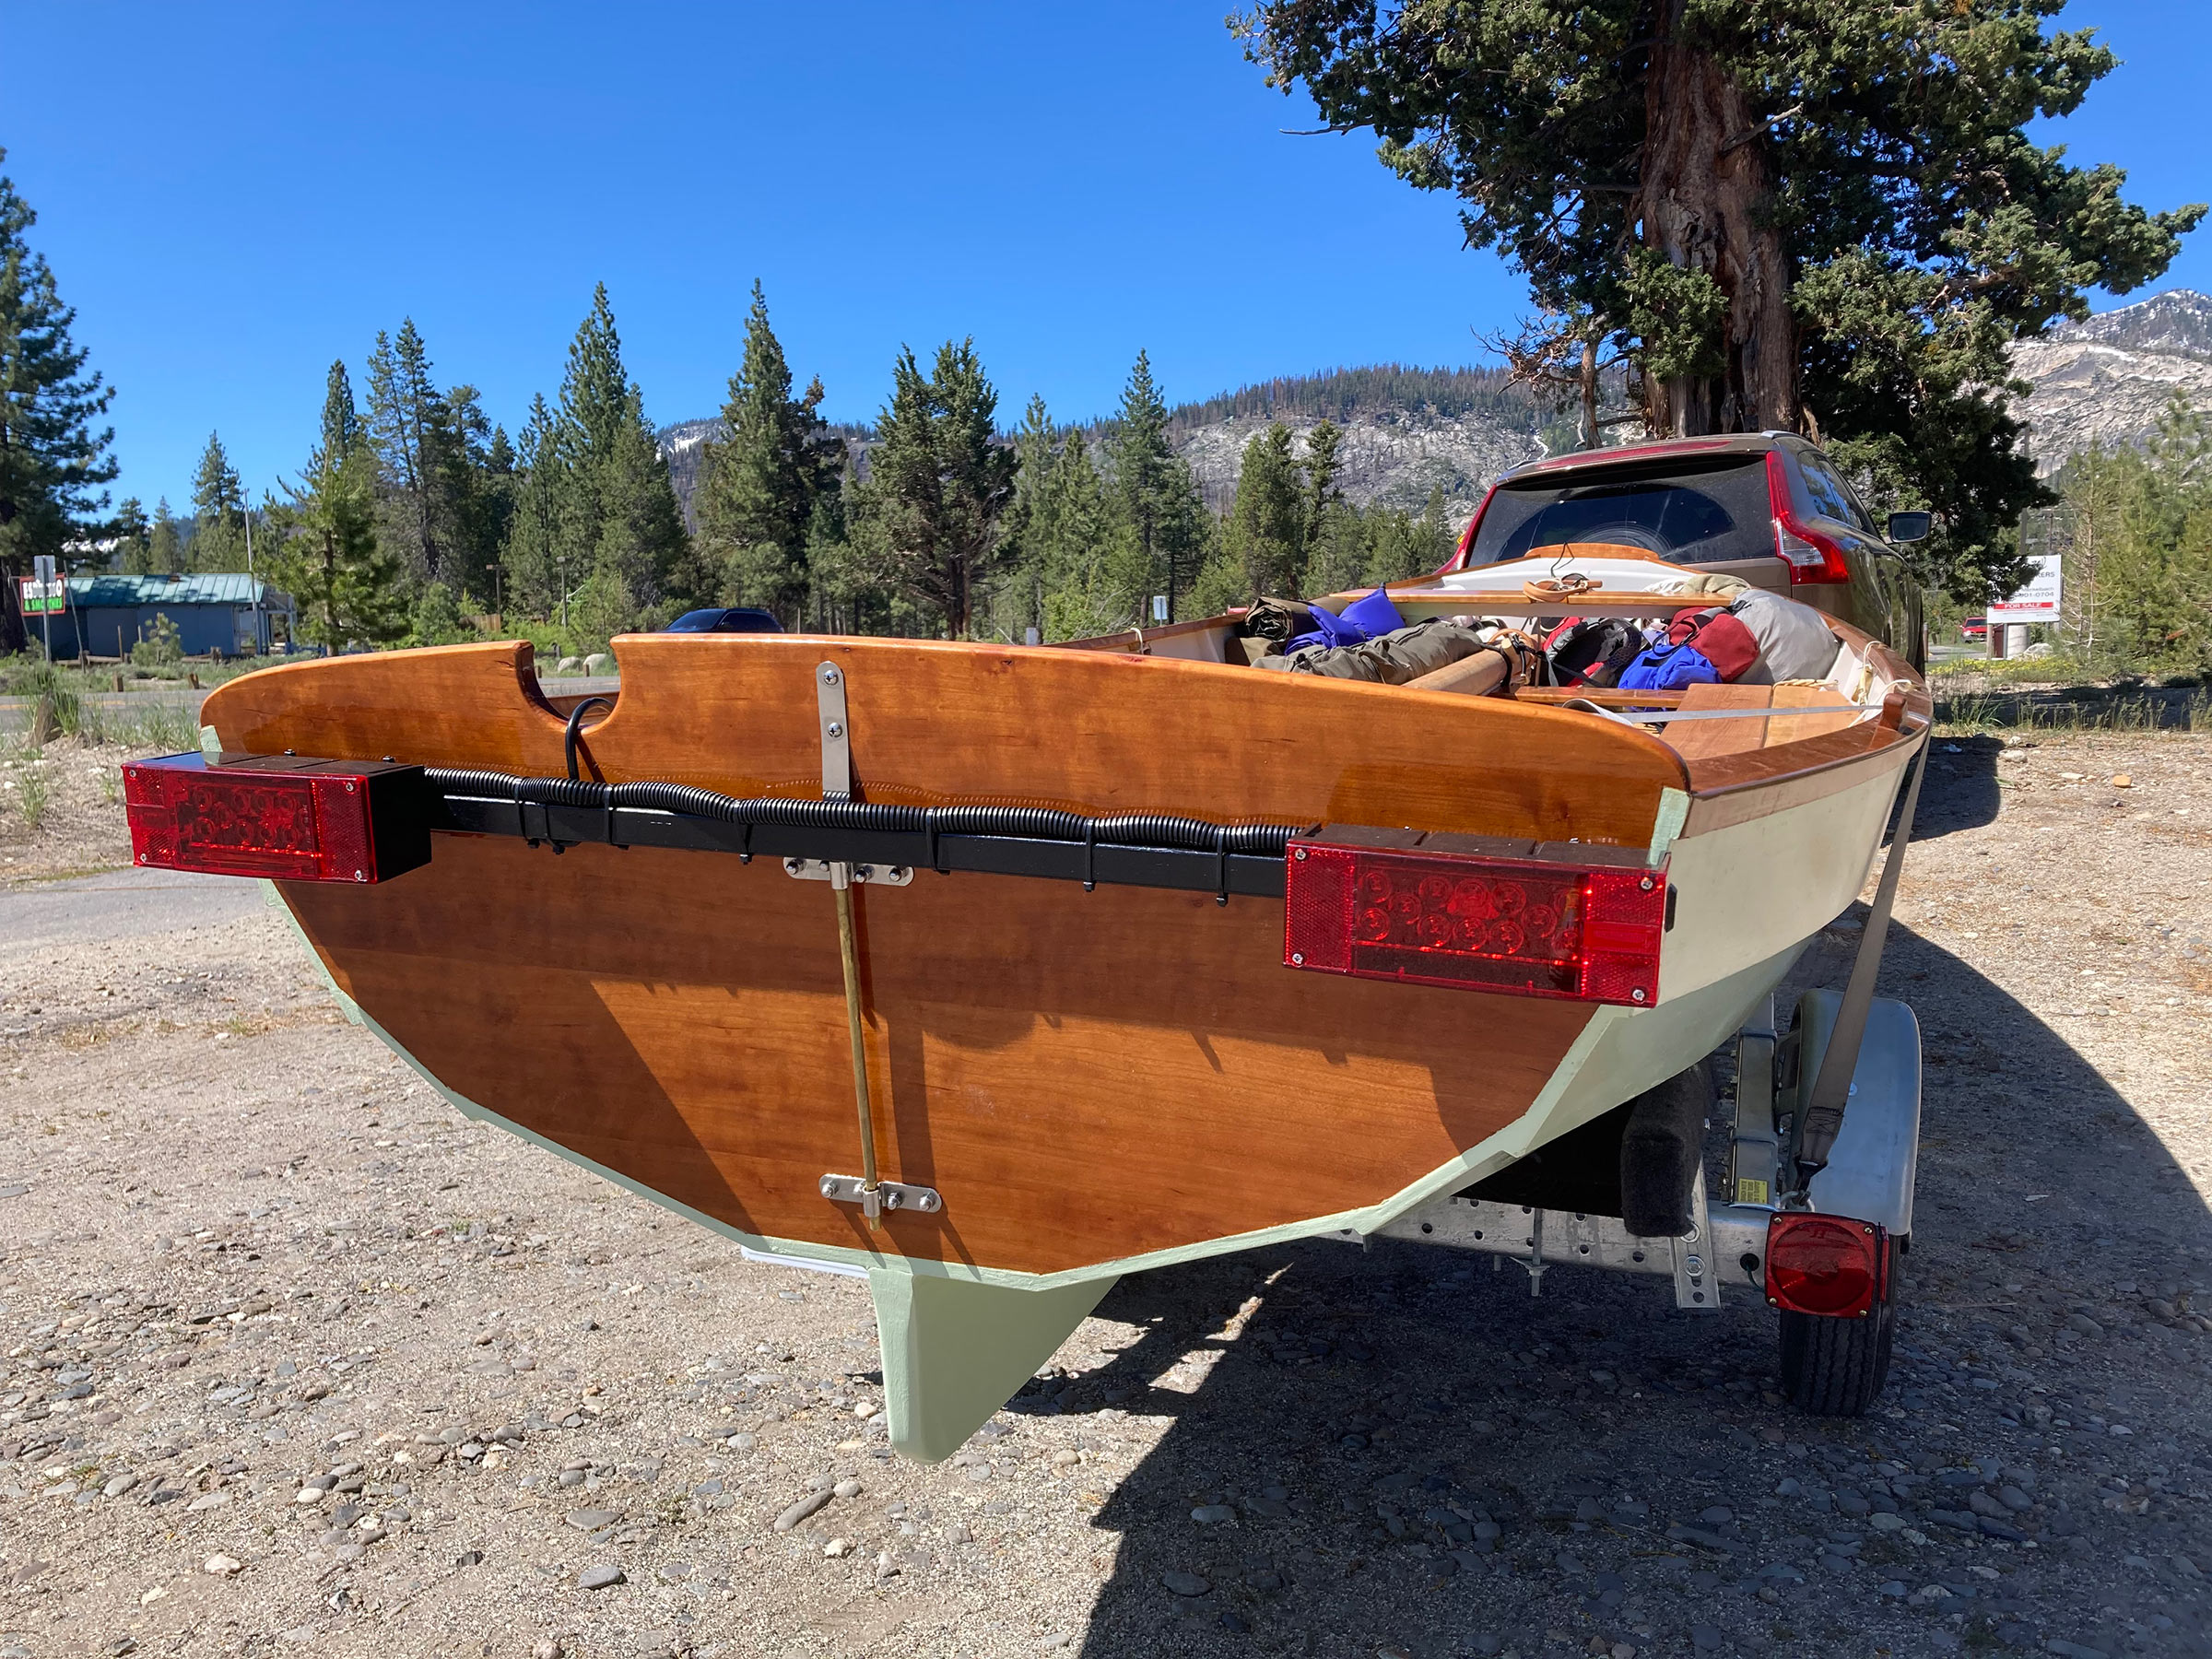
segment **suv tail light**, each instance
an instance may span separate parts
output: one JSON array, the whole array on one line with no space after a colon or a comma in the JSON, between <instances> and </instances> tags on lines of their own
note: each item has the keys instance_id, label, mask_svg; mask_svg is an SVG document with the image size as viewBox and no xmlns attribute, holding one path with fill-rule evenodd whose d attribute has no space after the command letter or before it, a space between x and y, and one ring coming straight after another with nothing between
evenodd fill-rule
<instances>
[{"instance_id":1,"label":"suv tail light","mask_svg":"<svg viewBox=\"0 0 2212 1659\"><path fill-rule=\"evenodd\" d=\"M1872 1224L1841 1217L1803 1212L1781 1212L1771 1218L1766 1253L1766 1294L1771 1304L1787 1311L1827 1317L1865 1317L1885 1293L1889 1251L1884 1230Z\"/></svg>"},{"instance_id":2,"label":"suv tail light","mask_svg":"<svg viewBox=\"0 0 2212 1659\"><path fill-rule=\"evenodd\" d=\"M1656 1001L1661 942L1666 921L1666 871L1638 864L1581 865L1524 857L1471 855L1430 845L1445 837L1425 837L1409 849L1294 840L1287 853L1285 963L1292 968L1515 994L1648 1006Z\"/></svg>"},{"instance_id":3,"label":"suv tail light","mask_svg":"<svg viewBox=\"0 0 2212 1659\"><path fill-rule=\"evenodd\" d=\"M418 767L269 756L241 756L210 764L197 753L130 763L123 768L126 810L135 864L148 867L289 880L375 883L429 861L428 819L422 805L423 772Z\"/></svg>"},{"instance_id":4,"label":"suv tail light","mask_svg":"<svg viewBox=\"0 0 2212 1659\"><path fill-rule=\"evenodd\" d=\"M1440 576L1453 571L1467 569L1482 520L1499 488L1494 482L1487 490L1473 516L1458 539L1453 555L1434 573Z\"/></svg>"},{"instance_id":5,"label":"suv tail light","mask_svg":"<svg viewBox=\"0 0 2212 1659\"><path fill-rule=\"evenodd\" d=\"M1792 584L1848 582L1851 575L1843 546L1838 539L1806 524L1796 513L1783 455L1778 449L1767 453L1766 465L1771 507L1774 516L1777 555L1787 563Z\"/></svg>"}]
</instances>

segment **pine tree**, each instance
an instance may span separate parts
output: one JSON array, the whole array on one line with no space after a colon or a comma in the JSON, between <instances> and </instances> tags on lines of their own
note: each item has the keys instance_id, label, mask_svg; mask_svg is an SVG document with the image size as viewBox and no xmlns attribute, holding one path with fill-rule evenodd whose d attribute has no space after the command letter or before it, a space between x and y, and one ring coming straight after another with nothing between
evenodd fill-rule
<instances>
[{"instance_id":1,"label":"pine tree","mask_svg":"<svg viewBox=\"0 0 2212 1659\"><path fill-rule=\"evenodd\" d=\"M326 375L326 395L321 419L320 447L325 453L349 454L365 438L360 417L345 362L335 360Z\"/></svg>"},{"instance_id":2,"label":"pine tree","mask_svg":"<svg viewBox=\"0 0 2212 1659\"><path fill-rule=\"evenodd\" d=\"M1305 434L1306 519L1309 525L1319 525L1333 509L1342 505L1344 498L1337 480L1341 465L1340 452L1344 432L1333 422L1324 418Z\"/></svg>"},{"instance_id":3,"label":"pine tree","mask_svg":"<svg viewBox=\"0 0 2212 1659\"><path fill-rule=\"evenodd\" d=\"M565 449L559 418L542 394L534 397L518 448L512 510L501 558L507 589L506 605L520 613L546 617L558 612L563 582L561 528L573 465Z\"/></svg>"},{"instance_id":4,"label":"pine tree","mask_svg":"<svg viewBox=\"0 0 2212 1659\"><path fill-rule=\"evenodd\" d=\"M1442 488L1433 486L1422 514L1417 518L1397 509L1371 508L1368 513L1370 551L1365 581L1371 586L1435 571L1453 555L1453 545Z\"/></svg>"},{"instance_id":5,"label":"pine tree","mask_svg":"<svg viewBox=\"0 0 2212 1659\"><path fill-rule=\"evenodd\" d=\"M1101 479L1080 429L1067 429L1048 474L1039 504L1043 535L1044 639L1054 641L1089 637L1145 620L1152 566L1138 540L1123 499Z\"/></svg>"},{"instance_id":6,"label":"pine tree","mask_svg":"<svg viewBox=\"0 0 2212 1659\"><path fill-rule=\"evenodd\" d=\"M16 577L30 574L36 555L59 556L103 513L108 497L97 488L113 479L118 468L110 453L113 429L91 425L107 410L111 395L98 373L87 373L88 352L74 344L70 332L76 314L61 301L50 265L23 239L37 217L5 175L0 175L0 655L23 649L26 642Z\"/></svg>"},{"instance_id":7,"label":"pine tree","mask_svg":"<svg viewBox=\"0 0 2212 1659\"><path fill-rule=\"evenodd\" d=\"M1147 591L1166 593L1172 618L1183 590L1196 577L1199 553L1206 537L1205 506L1187 463L1175 453L1167 434L1168 410L1152 376L1147 353L1139 350L1105 448L1117 495L1147 567Z\"/></svg>"},{"instance_id":8,"label":"pine tree","mask_svg":"<svg viewBox=\"0 0 2212 1659\"><path fill-rule=\"evenodd\" d=\"M443 393L442 431L449 437L439 456L438 494L447 523L447 554L441 579L456 597L487 598L492 594L512 495L512 453L504 435L484 414L477 389L465 383Z\"/></svg>"},{"instance_id":9,"label":"pine tree","mask_svg":"<svg viewBox=\"0 0 2212 1659\"><path fill-rule=\"evenodd\" d=\"M337 652L354 643L383 644L401 638L408 629L400 560L382 544L377 526L377 457L373 442L352 416L352 395L342 361L328 371L322 435L297 485L286 487L289 501L272 517L279 536L267 571L270 583L291 595L297 605L297 634L306 641Z\"/></svg>"},{"instance_id":10,"label":"pine tree","mask_svg":"<svg viewBox=\"0 0 2212 1659\"><path fill-rule=\"evenodd\" d=\"M807 606L813 629L818 632L859 632L859 599L845 507L848 493L855 487L849 461L840 475L836 488L824 490L816 498L807 530L806 561L809 583Z\"/></svg>"},{"instance_id":11,"label":"pine tree","mask_svg":"<svg viewBox=\"0 0 2212 1659\"><path fill-rule=\"evenodd\" d=\"M471 566L476 584L470 591L488 604L494 613L503 612L507 602L507 582L504 560L524 484L517 453L502 426L495 423L479 468L469 538L473 550Z\"/></svg>"},{"instance_id":12,"label":"pine tree","mask_svg":"<svg viewBox=\"0 0 2212 1659\"><path fill-rule=\"evenodd\" d=\"M137 573L172 573L182 571L184 561L183 542L166 496L159 499L147 542L145 570Z\"/></svg>"},{"instance_id":13,"label":"pine tree","mask_svg":"<svg viewBox=\"0 0 2212 1659\"><path fill-rule=\"evenodd\" d=\"M379 464L383 527L391 546L416 581L442 580L456 513L453 498L458 439L452 427L452 411L435 383L425 343L411 318L406 318L395 338L380 331L369 361L369 405L366 427Z\"/></svg>"},{"instance_id":14,"label":"pine tree","mask_svg":"<svg viewBox=\"0 0 2212 1659\"><path fill-rule=\"evenodd\" d=\"M1236 494L1227 526L1228 551L1242 572L1246 597L1298 594L1304 582L1307 490L1304 471L1292 452L1292 434L1287 425L1277 421L1248 442L1242 458Z\"/></svg>"},{"instance_id":15,"label":"pine tree","mask_svg":"<svg viewBox=\"0 0 2212 1659\"><path fill-rule=\"evenodd\" d=\"M570 584L603 567L620 579L602 591L626 593L641 610L659 611L688 595L678 590L689 547L666 466L643 412L641 394L623 367L618 336L604 283L595 288L594 303L570 347L552 447L563 465L554 495L559 506L555 563L565 550L571 564Z\"/></svg>"},{"instance_id":16,"label":"pine tree","mask_svg":"<svg viewBox=\"0 0 2212 1659\"><path fill-rule=\"evenodd\" d=\"M1041 395L1032 394L1012 442L1018 464L1013 488L1001 525L1007 554L1000 580L994 588L991 631L1018 643L1025 640L1028 629L1044 629L1044 588L1050 556L1050 527L1044 512L1044 496L1059 450L1047 407Z\"/></svg>"},{"instance_id":17,"label":"pine tree","mask_svg":"<svg viewBox=\"0 0 2212 1659\"><path fill-rule=\"evenodd\" d=\"M931 375L924 377L911 348L903 349L894 366L894 394L878 419L877 446L869 453L870 477L856 494L853 526L866 571L958 638L969 638L974 606L1003 554L999 523L1011 500L1019 456L994 440L995 393L970 340L941 346Z\"/></svg>"},{"instance_id":18,"label":"pine tree","mask_svg":"<svg viewBox=\"0 0 2212 1659\"><path fill-rule=\"evenodd\" d=\"M193 489L194 530L186 550L193 569L200 572L244 571L243 499L241 481L218 434L212 432L194 472Z\"/></svg>"},{"instance_id":19,"label":"pine tree","mask_svg":"<svg viewBox=\"0 0 2212 1659\"><path fill-rule=\"evenodd\" d=\"M806 551L816 504L823 494L837 488L844 452L818 412L825 392L817 378L798 399L792 396L793 377L781 344L771 328L762 287L755 280L741 366L729 381L719 441L705 445L697 504L699 556L708 568L700 582L728 603L765 606L789 623L805 608L808 591Z\"/></svg>"},{"instance_id":20,"label":"pine tree","mask_svg":"<svg viewBox=\"0 0 2212 1659\"><path fill-rule=\"evenodd\" d=\"M139 498L133 496L125 498L119 507L112 527L113 547L113 568L125 573L146 573L152 569L148 560L149 542L149 525Z\"/></svg>"}]
</instances>

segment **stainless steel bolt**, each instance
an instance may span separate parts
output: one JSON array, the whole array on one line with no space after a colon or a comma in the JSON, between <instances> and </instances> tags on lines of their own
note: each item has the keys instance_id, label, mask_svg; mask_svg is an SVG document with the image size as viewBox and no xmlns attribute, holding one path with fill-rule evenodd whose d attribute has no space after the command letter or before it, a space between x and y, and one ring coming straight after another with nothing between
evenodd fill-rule
<instances>
[{"instance_id":1,"label":"stainless steel bolt","mask_svg":"<svg viewBox=\"0 0 2212 1659\"><path fill-rule=\"evenodd\" d=\"M1299 952L1293 952L1291 958L1292 965L1303 965L1304 959L1302 953Z\"/></svg>"},{"instance_id":2,"label":"stainless steel bolt","mask_svg":"<svg viewBox=\"0 0 2212 1659\"><path fill-rule=\"evenodd\" d=\"M844 729L841 722L831 721L827 727L827 735L833 739L841 737L844 735Z\"/></svg>"},{"instance_id":3,"label":"stainless steel bolt","mask_svg":"<svg viewBox=\"0 0 2212 1659\"><path fill-rule=\"evenodd\" d=\"M1640 987L1631 991L1631 997L1634 1002L1641 1003L1646 1001L1646 992Z\"/></svg>"},{"instance_id":4,"label":"stainless steel bolt","mask_svg":"<svg viewBox=\"0 0 2212 1659\"><path fill-rule=\"evenodd\" d=\"M839 672L834 665L824 665L819 672L824 684L834 685L838 683L840 677Z\"/></svg>"}]
</instances>

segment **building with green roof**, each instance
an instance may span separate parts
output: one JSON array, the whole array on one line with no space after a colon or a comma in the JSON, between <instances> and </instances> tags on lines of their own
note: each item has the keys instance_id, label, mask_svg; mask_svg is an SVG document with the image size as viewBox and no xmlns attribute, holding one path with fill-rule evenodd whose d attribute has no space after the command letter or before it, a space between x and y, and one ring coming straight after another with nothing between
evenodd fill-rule
<instances>
[{"instance_id":1,"label":"building with green roof","mask_svg":"<svg viewBox=\"0 0 2212 1659\"><path fill-rule=\"evenodd\" d=\"M166 617L177 629L183 652L188 656L235 656L288 649L293 633L295 606L291 597L240 571L138 575L106 572L66 579L66 610L52 618L53 652L56 658L127 655L132 645L151 636L158 618ZM25 619L32 641L41 638L41 618Z\"/></svg>"}]
</instances>

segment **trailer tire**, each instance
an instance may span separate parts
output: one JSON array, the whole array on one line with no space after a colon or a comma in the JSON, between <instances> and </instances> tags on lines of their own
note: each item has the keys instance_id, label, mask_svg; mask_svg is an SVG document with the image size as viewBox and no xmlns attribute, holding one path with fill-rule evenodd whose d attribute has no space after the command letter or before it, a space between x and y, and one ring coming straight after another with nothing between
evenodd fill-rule
<instances>
[{"instance_id":1,"label":"trailer tire","mask_svg":"<svg viewBox=\"0 0 2212 1659\"><path fill-rule=\"evenodd\" d=\"M1835 1318L1785 1311L1780 1316L1781 1369L1784 1393L1796 1406L1815 1416L1854 1417L1863 1414L1883 1390L1890 1366L1895 1324L1895 1273L1892 1262L1888 1291L1864 1318Z\"/></svg>"}]
</instances>

